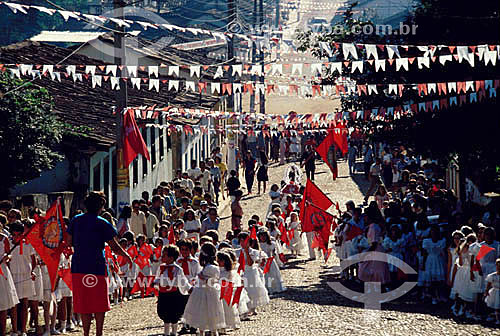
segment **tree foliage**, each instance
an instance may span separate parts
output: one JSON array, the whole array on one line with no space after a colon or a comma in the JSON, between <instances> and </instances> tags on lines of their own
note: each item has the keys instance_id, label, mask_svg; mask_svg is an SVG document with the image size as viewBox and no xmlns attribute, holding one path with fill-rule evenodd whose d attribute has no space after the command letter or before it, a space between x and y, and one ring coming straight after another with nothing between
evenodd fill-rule
<instances>
[{"instance_id":1,"label":"tree foliage","mask_svg":"<svg viewBox=\"0 0 500 336\"><path fill-rule=\"evenodd\" d=\"M0 197L6 197L10 188L18 184L40 176L41 171L53 168L55 163L63 157L57 151L58 146L62 139L65 128L52 111L52 102L47 90L13 78L4 73L0 73L0 156L3 161L2 168L3 174L0 186Z\"/></svg>"},{"instance_id":2,"label":"tree foliage","mask_svg":"<svg viewBox=\"0 0 500 336\"><path fill-rule=\"evenodd\" d=\"M500 154L497 146L492 145L494 136L500 133L500 120L498 112L498 98L486 98L482 103L467 104L433 112L409 114L390 122L350 120L350 126L360 127L373 138L387 143L404 144L416 149L418 153L429 157L441 159L458 155L468 175L476 170L486 177L493 176L496 166L500 165ZM319 46L318 41L410 45L473 45L484 44L497 45L500 39L499 18L500 1L474 3L462 0L420 0L405 22L409 25L416 25L416 35L399 35L325 34L315 37L312 33L298 34L303 49L312 48L314 55L318 57L325 57L324 53ZM343 74L359 84L416 83L430 83L454 81L498 79L500 74L498 66L486 66L476 56L476 66L471 68L467 62L449 62L444 66L437 62L431 63L430 69L418 69L414 64L410 66L409 71L395 71L393 67L388 67L388 71L375 72L372 67L365 67L364 73ZM438 94L419 97L416 90L405 90L404 96L382 94L358 96L356 93L342 96L342 111L354 111L384 106L394 106L444 98ZM344 15L342 24L347 32L354 25L364 25L373 23L356 17L352 14L358 4L354 3ZM412 57L422 55L409 52L400 47L401 57ZM339 74L329 74L322 82L331 83L336 80ZM434 56L450 54L449 48L438 48ZM331 61L344 61L341 50L332 57ZM365 50L357 49L361 59L366 59ZM379 58L386 58L384 50L383 57L379 50Z\"/></svg>"}]
</instances>

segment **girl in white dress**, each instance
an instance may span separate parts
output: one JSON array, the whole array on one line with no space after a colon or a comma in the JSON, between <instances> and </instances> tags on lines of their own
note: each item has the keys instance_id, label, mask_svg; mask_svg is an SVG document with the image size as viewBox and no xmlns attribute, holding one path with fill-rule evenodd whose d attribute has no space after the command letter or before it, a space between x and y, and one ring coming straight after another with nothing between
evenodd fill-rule
<instances>
[{"instance_id":1,"label":"girl in white dress","mask_svg":"<svg viewBox=\"0 0 500 336\"><path fill-rule=\"evenodd\" d=\"M197 241L199 241L201 226L200 220L196 217L194 210L190 209L187 209L184 215L184 229L187 233L187 239L194 239Z\"/></svg>"},{"instance_id":2,"label":"girl in white dress","mask_svg":"<svg viewBox=\"0 0 500 336\"><path fill-rule=\"evenodd\" d=\"M72 291L68 286L65 281L58 276L56 282L57 280L55 295L58 303L58 307L60 311L60 332L65 334L66 330L67 323L69 320L69 329L72 329L73 327L71 320L73 303L72 302ZM71 269L71 255L66 255L62 252L60 256L59 271L64 272Z\"/></svg>"},{"instance_id":3,"label":"girl in white dress","mask_svg":"<svg viewBox=\"0 0 500 336\"><path fill-rule=\"evenodd\" d=\"M268 272L264 274L265 285L267 289L269 294L280 293L286 290L286 288L283 283L281 274L277 262L279 259L279 255L278 248L276 242L272 240L267 230L260 230L258 236L261 250L266 253L267 257L268 258L274 257L272 261ZM261 263L262 270L265 267L268 259L265 259Z\"/></svg>"},{"instance_id":4,"label":"girl in white dress","mask_svg":"<svg viewBox=\"0 0 500 336\"><path fill-rule=\"evenodd\" d=\"M452 241L450 246L447 252L447 270L446 277L447 285L451 288L450 295L450 299L456 301L457 298L457 294L454 290L453 287L455 276L457 270L457 266L459 247L462 242L464 238L464 234L460 231L454 231L452 234ZM456 310L456 302L451 306L452 312Z\"/></svg>"},{"instance_id":5,"label":"girl in white dress","mask_svg":"<svg viewBox=\"0 0 500 336\"><path fill-rule=\"evenodd\" d=\"M472 318L473 302L474 304L477 294L477 288L480 288L481 284L481 280L477 271L472 271L471 266L474 262L475 256L473 252L474 248L472 246L476 241L476 236L472 233L467 236L465 242L460 247L457 269L453 289L457 293L460 300L464 301L464 304L461 304L459 310L454 312L455 316L460 316L464 314L464 309L468 318Z\"/></svg>"},{"instance_id":6,"label":"girl in white dress","mask_svg":"<svg viewBox=\"0 0 500 336\"><path fill-rule=\"evenodd\" d=\"M301 233L301 224L299 220L296 212L291 212L288 220L287 218L287 226L289 231L293 231L292 239L291 237L289 247L292 252L292 255L299 256L304 247L303 241Z\"/></svg>"},{"instance_id":7,"label":"girl in white dress","mask_svg":"<svg viewBox=\"0 0 500 336\"><path fill-rule=\"evenodd\" d=\"M31 244L26 243L23 236L24 228L23 224L17 221L10 225L14 244L20 244L11 249L11 259L9 265L13 280L20 303L19 304L21 313L19 317L17 308L11 309L11 315L13 327L13 332L17 332L17 322L18 316L21 320L21 333L25 333L28 313L28 298L32 297L35 293L35 287L34 282L36 279L36 275L33 271L36 265L35 251Z\"/></svg>"},{"instance_id":8,"label":"girl in white dress","mask_svg":"<svg viewBox=\"0 0 500 336\"><path fill-rule=\"evenodd\" d=\"M215 333L219 330L226 327L224 317L224 310L220 296L220 288L218 284L220 277L220 269L215 265L216 259L216 248L212 243L208 242L200 248L200 264L204 269L198 274L199 284L195 286L188 300L184 313L184 317L185 323L193 327L200 329L201 332L208 331Z\"/></svg>"},{"instance_id":9,"label":"girl in white dress","mask_svg":"<svg viewBox=\"0 0 500 336\"><path fill-rule=\"evenodd\" d=\"M388 236L384 240L382 244L386 252L392 256L403 260L403 254L405 246L404 241L402 237L401 231L398 224L392 225ZM392 282L397 280L398 267L391 263L389 266L389 270L391 274L391 278Z\"/></svg>"},{"instance_id":10,"label":"girl in white dress","mask_svg":"<svg viewBox=\"0 0 500 336\"><path fill-rule=\"evenodd\" d=\"M496 260L496 272L491 273L486 276L486 284L487 282L486 289L484 294L485 296L485 301L487 306L495 311L496 324L500 326L500 258Z\"/></svg>"},{"instance_id":11,"label":"girl in white dress","mask_svg":"<svg viewBox=\"0 0 500 336\"><path fill-rule=\"evenodd\" d=\"M241 284L237 280L236 273L233 269L234 265L229 254L224 251L219 251L217 254L217 262L219 266L220 270L221 287L222 289L222 281L230 282L232 284L232 288L231 299L229 305L225 299L222 299L226 329L232 329L234 330L239 329L241 323L239 313L237 306L232 304L232 299L237 289ZM223 333L227 330L224 329L220 331Z\"/></svg>"},{"instance_id":12,"label":"girl in white dress","mask_svg":"<svg viewBox=\"0 0 500 336\"><path fill-rule=\"evenodd\" d=\"M431 226L431 238L427 238L423 240L422 245L423 250L426 252L425 271L425 280L429 287L433 289L434 291L432 298L432 304L437 304L440 297L440 288L445 279L445 273L444 260L446 244L446 240L440 238L440 230L438 226Z\"/></svg>"},{"instance_id":13,"label":"girl in white dress","mask_svg":"<svg viewBox=\"0 0 500 336\"><path fill-rule=\"evenodd\" d=\"M259 264L258 264L260 257L260 251L255 250L250 247L249 238L249 232L241 232L238 236L239 243L241 248L235 251L239 261L244 260L244 269L242 278L245 280L244 285L250 299L249 308L251 314L255 314L257 307L265 305L269 303L269 298L267 290L260 275ZM240 270L240 264L238 268Z\"/></svg>"},{"instance_id":14,"label":"girl in white dress","mask_svg":"<svg viewBox=\"0 0 500 336\"><path fill-rule=\"evenodd\" d=\"M7 266L7 262L9 261L10 243L6 235L0 233L0 270L2 274L0 274L0 335L5 335L7 314L8 310L15 307L19 302L15 287L10 270Z\"/></svg>"}]
</instances>

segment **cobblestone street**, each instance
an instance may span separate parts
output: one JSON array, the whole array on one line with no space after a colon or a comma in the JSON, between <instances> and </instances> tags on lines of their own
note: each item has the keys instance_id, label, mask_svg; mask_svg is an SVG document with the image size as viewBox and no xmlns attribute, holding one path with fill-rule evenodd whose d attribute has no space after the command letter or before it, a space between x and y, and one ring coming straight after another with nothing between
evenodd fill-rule
<instances>
[{"instance_id":1,"label":"cobblestone street","mask_svg":"<svg viewBox=\"0 0 500 336\"><path fill-rule=\"evenodd\" d=\"M351 301L334 292L327 283L336 279L335 273L338 269L339 261L333 254L326 265L321 257L314 261L307 261L305 256L289 261L281 273L288 290L281 294L273 296L270 304L258 310L258 315L252 317L250 321L243 322L240 330L229 334L234 335L381 335L500 335L500 331L480 324L473 324L453 319L447 302L436 306L418 304L405 297L393 302L382 305L382 311L378 312L363 309L362 304ZM106 316L105 335L157 335L163 332L161 320L156 316L156 298L147 298L134 300L116 307ZM362 201L362 191L367 185L361 173L353 178L349 177L347 165L343 162L339 162L339 178L333 183L327 165L322 164L317 167L316 182L334 202L338 201L343 208L346 201L352 199L359 205ZM243 199L242 204L245 213L242 221L245 225L251 215L258 214L262 219L269 204L268 193L264 195L252 195ZM273 166L269 170L270 184L279 183L283 176L285 166ZM221 215L224 219L220 230L223 234L230 228L229 207L225 207Z\"/></svg>"}]
</instances>

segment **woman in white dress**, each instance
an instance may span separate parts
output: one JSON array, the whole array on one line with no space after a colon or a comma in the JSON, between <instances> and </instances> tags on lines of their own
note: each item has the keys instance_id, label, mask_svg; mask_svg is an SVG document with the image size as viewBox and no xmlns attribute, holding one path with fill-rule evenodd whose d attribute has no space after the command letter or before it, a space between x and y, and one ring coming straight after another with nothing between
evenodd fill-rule
<instances>
[{"instance_id":1,"label":"woman in white dress","mask_svg":"<svg viewBox=\"0 0 500 336\"><path fill-rule=\"evenodd\" d=\"M202 332L207 331L215 333L220 329L225 329L224 309L220 297L220 288L218 284L220 277L220 269L215 265L216 261L216 248L212 243L208 242L203 245L200 250L200 265L204 267L198 275L199 285L195 286L188 300L184 313L184 320L187 325L197 328Z\"/></svg>"},{"instance_id":2,"label":"woman in white dress","mask_svg":"<svg viewBox=\"0 0 500 336\"><path fill-rule=\"evenodd\" d=\"M10 251L10 243L7 237L0 232L0 270L3 275L0 275L0 334L5 336L7 314L8 310L15 307L19 302L16 290L12 277L10 270L7 266L8 259L8 255Z\"/></svg>"},{"instance_id":3,"label":"woman in white dress","mask_svg":"<svg viewBox=\"0 0 500 336\"><path fill-rule=\"evenodd\" d=\"M445 271L444 260L446 244L446 240L440 238L440 230L438 226L432 226L431 231L431 238L427 238L423 240L422 245L423 250L426 252L427 256L425 262L425 281L429 286L430 288L434 289L434 295L432 299L432 304L437 304L440 297L439 291L443 281L445 280Z\"/></svg>"},{"instance_id":4,"label":"woman in white dress","mask_svg":"<svg viewBox=\"0 0 500 336\"><path fill-rule=\"evenodd\" d=\"M262 230L258 232L258 237L261 249L267 256L267 258L274 258L270 264L268 272L264 273L265 285L267 289L269 294L281 293L286 290L286 288L283 283L281 274L277 262L279 259L279 251L276 242L272 240L267 230ZM269 259L264 259L260 265L264 270Z\"/></svg>"}]
</instances>

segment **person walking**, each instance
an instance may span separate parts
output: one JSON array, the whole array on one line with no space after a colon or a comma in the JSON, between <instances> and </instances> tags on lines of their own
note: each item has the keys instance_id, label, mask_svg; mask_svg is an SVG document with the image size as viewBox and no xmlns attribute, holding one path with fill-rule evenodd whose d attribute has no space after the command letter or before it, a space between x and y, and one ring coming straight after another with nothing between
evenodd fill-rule
<instances>
[{"instance_id":1,"label":"person walking","mask_svg":"<svg viewBox=\"0 0 500 336\"><path fill-rule=\"evenodd\" d=\"M373 192L374 191L376 190L381 183L381 178L380 178L382 166L381 168L381 159L377 157L375 163L372 164L369 171L369 177L370 185L364 199L364 202L367 203L369 198Z\"/></svg>"},{"instance_id":2,"label":"person walking","mask_svg":"<svg viewBox=\"0 0 500 336\"><path fill-rule=\"evenodd\" d=\"M254 157L253 156L251 151L247 151L246 156L243 162L245 171L245 177L247 188L247 190L248 194L251 194L255 176L255 171L256 161Z\"/></svg>"},{"instance_id":3,"label":"person walking","mask_svg":"<svg viewBox=\"0 0 500 336\"><path fill-rule=\"evenodd\" d=\"M355 173L356 169L355 165L356 161L357 153L357 149L353 142L352 141L349 145L348 152L348 161L349 171L352 176Z\"/></svg>"},{"instance_id":4,"label":"person walking","mask_svg":"<svg viewBox=\"0 0 500 336\"><path fill-rule=\"evenodd\" d=\"M132 260L128 253L119 245L117 238L117 230L107 221L99 216L103 209L106 202L103 193L91 192L84 201L87 213L75 216L67 228L67 243L74 248L71 267L73 290L73 298L74 312L81 314L84 336L89 336L92 316L94 316L96 323L96 336L102 336L105 313L110 310L110 305L108 289L108 275L104 251L106 242L117 255L124 257L127 263L131 265Z\"/></svg>"},{"instance_id":5,"label":"person walking","mask_svg":"<svg viewBox=\"0 0 500 336\"><path fill-rule=\"evenodd\" d=\"M261 182L263 185L263 193L267 192L266 191L266 183L269 179L268 174L268 163L269 161L263 147L259 147L259 160L260 158L259 167L257 172L258 188L258 194L260 194L261 188Z\"/></svg>"},{"instance_id":6,"label":"person walking","mask_svg":"<svg viewBox=\"0 0 500 336\"><path fill-rule=\"evenodd\" d=\"M306 175L307 179L314 181L315 169L315 153L310 145L307 145L305 151L302 155L300 159L300 163L301 169L304 165L305 167Z\"/></svg>"},{"instance_id":7,"label":"person walking","mask_svg":"<svg viewBox=\"0 0 500 336\"><path fill-rule=\"evenodd\" d=\"M373 151L370 145L368 144L366 144L366 146L364 156L364 170L365 176L368 180L369 178L369 174L370 168L372 164L373 160Z\"/></svg>"}]
</instances>

